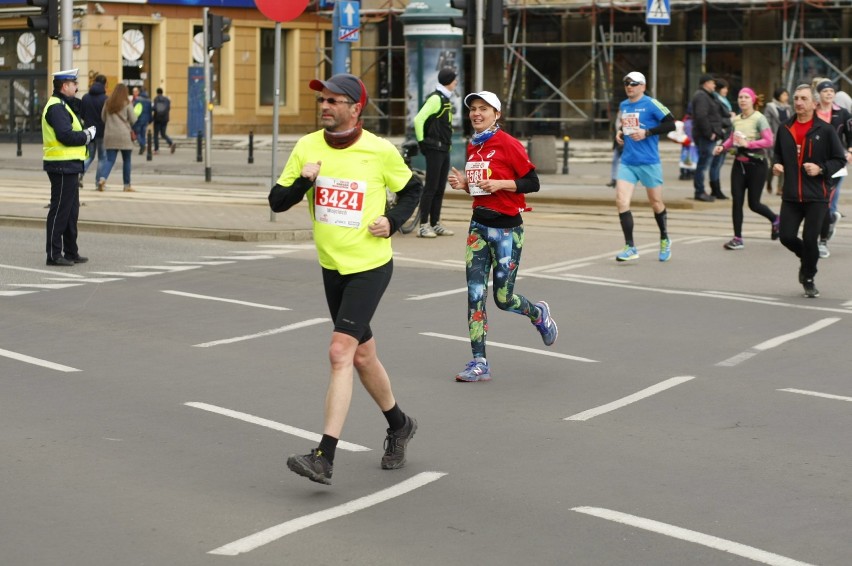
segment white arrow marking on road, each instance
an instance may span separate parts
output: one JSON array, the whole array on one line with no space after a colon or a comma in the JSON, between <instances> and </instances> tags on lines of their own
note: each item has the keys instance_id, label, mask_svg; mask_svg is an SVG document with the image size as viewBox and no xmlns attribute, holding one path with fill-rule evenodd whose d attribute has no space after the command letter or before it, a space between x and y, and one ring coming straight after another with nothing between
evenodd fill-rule
<instances>
[{"instance_id":1,"label":"white arrow marking on road","mask_svg":"<svg viewBox=\"0 0 852 566\"><path fill-rule=\"evenodd\" d=\"M813 565L739 543L661 522L608 509L595 507L582 506L571 509L574 511L649 531L723 551L755 561L774 566L813 566Z\"/></svg>"},{"instance_id":2,"label":"white arrow marking on road","mask_svg":"<svg viewBox=\"0 0 852 566\"><path fill-rule=\"evenodd\" d=\"M73 283L58 283L36 284L9 284L9 286L14 287L24 288L43 289L54 290L67 288L72 287L80 286L83 284L76 281Z\"/></svg>"},{"instance_id":3,"label":"white arrow marking on road","mask_svg":"<svg viewBox=\"0 0 852 566\"><path fill-rule=\"evenodd\" d=\"M777 337L763 342L754 346L747 351L741 353L716 364L718 366L731 367L740 363L754 356L758 353L764 351L777 347L787 342L818 331L831 325L842 319L833 317L823 319L800 330Z\"/></svg>"},{"instance_id":4,"label":"white arrow marking on road","mask_svg":"<svg viewBox=\"0 0 852 566\"><path fill-rule=\"evenodd\" d=\"M831 394L823 393L814 391L804 390L792 388L777 389L780 391L794 393L830 399L843 401L852 402L852 397L848 397Z\"/></svg>"},{"instance_id":5,"label":"white arrow marking on road","mask_svg":"<svg viewBox=\"0 0 852 566\"><path fill-rule=\"evenodd\" d=\"M55 269L51 270L29 268L10 265L4 264L0 264L0 268L21 271L25 271L55 275L58 275L71 278L78 278L83 277L82 275L59 271Z\"/></svg>"},{"instance_id":6,"label":"white arrow marking on road","mask_svg":"<svg viewBox=\"0 0 852 566\"><path fill-rule=\"evenodd\" d=\"M245 413L201 402L186 402L184 405L215 413L265 427L319 443L322 437L322 435L274 421ZM371 451L371 448L340 440L337 447L341 449L356 452Z\"/></svg>"},{"instance_id":7,"label":"white arrow marking on road","mask_svg":"<svg viewBox=\"0 0 852 566\"><path fill-rule=\"evenodd\" d=\"M0 291L0 296L16 296L29 294L38 292L36 291L25 291L21 290L23 291Z\"/></svg>"},{"instance_id":8,"label":"white arrow marking on road","mask_svg":"<svg viewBox=\"0 0 852 566\"><path fill-rule=\"evenodd\" d=\"M82 370L63 365L18 353L2 349L0 349L0 356L35 365L63 372L78 372Z\"/></svg>"},{"instance_id":9,"label":"white arrow marking on road","mask_svg":"<svg viewBox=\"0 0 852 566\"><path fill-rule=\"evenodd\" d=\"M356 499L341 505L291 520L269 528L210 551L209 554L233 556L251 551L259 547L275 541L285 536L315 525L359 511L400 496L433 482L447 474L442 472L423 472L396 485L367 496Z\"/></svg>"},{"instance_id":10,"label":"white arrow marking on road","mask_svg":"<svg viewBox=\"0 0 852 566\"><path fill-rule=\"evenodd\" d=\"M316 318L278 328L269 330L254 334L208 342L194 345L194 347L200 347L204 348L214 346L233 343L261 337L265 337L322 323L329 322L329 318Z\"/></svg>"},{"instance_id":11,"label":"white arrow marking on road","mask_svg":"<svg viewBox=\"0 0 852 566\"><path fill-rule=\"evenodd\" d=\"M502 343L489 341L488 346L513 350L553 357L575 361L593 363L597 363L597 360L574 356L537 349ZM421 333L421 335L458 341L469 342L471 338L428 332Z\"/></svg>"},{"instance_id":12,"label":"white arrow marking on road","mask_svg":"<svg viewBox=\"0 0 852 566\"><path fill-rule=\"evenodd\" d=\"M121 281L121 278L83 278L81 279L74 279L75 283L103 283L108 282ZM44 278L50 280L60 280L67 281L66 279L56 278Z\"/></svg>"},{"instance_id":13,"label":"white arrow marking on road","mask_svg":"<svg viewBox=\"0 0 852 566\"><path fill-rule=\"evenodd\" d=\"M674 377L632 394L607 404L565 418L562 420L584 421L599 415L610 412L678 385L694 379L694 376L681 376Z\"/></svg>"},{"instance_id":14,"label":"white arrow marking on road","mask_svg":"<svg viewBox=\"0 0 852 566\"><path fill-rule=\"evenodd\" d=\"M354 27L354 17L355 11L351 2L347 2L343 11L346 16L346 27Z\"/></svg>"},{"instance_id":15,"label":"white arrow marking on road","mask_svg":"<svg viewBox=\"0 0 852 566\"><path fill-rule=\"evenodd\" d=\"M290 308L267 305L244 301L203 295L171 290L162 290L163 293L192 298L230 303L259 308L281 311L290 311Z\"/></svg>"}]
</instances>

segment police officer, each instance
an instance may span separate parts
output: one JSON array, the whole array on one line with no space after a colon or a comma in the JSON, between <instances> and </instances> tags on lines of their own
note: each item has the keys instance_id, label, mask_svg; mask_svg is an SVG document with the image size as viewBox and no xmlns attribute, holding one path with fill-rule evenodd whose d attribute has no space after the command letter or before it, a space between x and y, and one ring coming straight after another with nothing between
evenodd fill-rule
<instances>
[{"instance_id":1,"label":"police officer","mask_svg":"<svg viewBox=\"0 0 852 566\"><path fill-rule=\"evenodd\" d=\"M51 181L51 198L47 219L46 264L50 266L72 266L76 263L84 263L89 260L79 254L77 244L77 222L79 210L79 176L83 171L83 165L87 155L87 146L95 138L96 127L92 126L84 130L78 114L80 103L75 97L78 89L77 82L78 68L53 73L53 91L44 108L42 115L43 153L43 167Z\"/></svg>"}]
</instances>

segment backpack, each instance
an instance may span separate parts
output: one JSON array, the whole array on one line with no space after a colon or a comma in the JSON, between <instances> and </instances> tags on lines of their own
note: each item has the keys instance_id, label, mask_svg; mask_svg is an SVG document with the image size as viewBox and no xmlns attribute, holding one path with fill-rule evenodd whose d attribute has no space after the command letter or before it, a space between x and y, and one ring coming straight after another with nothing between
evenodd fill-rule
<instances>
[{"instance_id":1,"label":"backpack","mask_svg":"<svg viewBox=\"0 0 852 566\"><path fill-rule=\"evenodd\" d=\"M158 100L155 104L155 111L158 115L162 115L166 114L168 110L168 106L164 100Z\"/></svg>"}]
</instances>

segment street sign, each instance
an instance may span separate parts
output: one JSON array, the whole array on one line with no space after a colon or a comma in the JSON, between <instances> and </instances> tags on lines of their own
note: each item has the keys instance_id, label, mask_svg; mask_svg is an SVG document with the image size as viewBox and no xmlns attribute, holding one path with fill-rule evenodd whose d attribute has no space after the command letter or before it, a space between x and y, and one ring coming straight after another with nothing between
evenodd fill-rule
<instances>
[{"instance_id":1,"label":"street sign","mask_svg":"<svg viewBox=\"0 0 852 566\"><path fill-rule=\"evenodd\" d=\"M359 35L360 28L356 28L340 27L338 31L338 40L344 42L355 42L359 41Z\"/></svg>"},{"instance_id":2,"label":"street sign","mask_svg":"<svg viewBox=\"0 0 852 566\"><path fill-rule=\"evenodd\" d=\"M646 15L646 24L653 25L670 25L671 21L670 0L647 0Z\"/></svg>"},{"instance_id":3,"label":"street sign","mask_svg":"<svg viewBox=\"0 0 852 566\"><path fill-rule=\"evenodd\" d=\"M357 1L348 0L338 2L338 8L340 11L340 24L341 28L360 28L360 3Z\"/></svg>"}]
</instances>

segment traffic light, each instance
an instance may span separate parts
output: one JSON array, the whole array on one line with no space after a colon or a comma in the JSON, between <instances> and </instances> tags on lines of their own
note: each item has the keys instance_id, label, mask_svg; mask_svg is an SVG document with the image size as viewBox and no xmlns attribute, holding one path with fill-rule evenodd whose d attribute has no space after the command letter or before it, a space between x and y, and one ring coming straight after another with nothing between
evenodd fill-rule
<instances>
[{"instance_id":1,"label":"traffic light","mask_svg":"<svg viewBox=\"0 0 852 566\"><path fill-rule=\"evenodd\" d=\"M227 42L231 39L227 32L230 29L232 20L229 18L208 12L208 50L219 49Z\"/></svg>"},{"instance_id":2,"label":"traffic light","mask_svg":"<svg viewBox=\"0 0 852 566\"><path fill-rule=\"evenodd\" d=\"M503 35L503 0L486 0L486 11L484 25L484 35Z\"/></svg>"},{"instance_id":3,"label":"traffic light","mask_svg":"<svg viewBox=\"0 0 852 566\"><path fill-rule=\"evenodd\" d=\"M450 22L453 27L460 28L467 34L473 36L476 32L476 0L451 0L451 7L462 11L462 16L451 18Z\"/></svg>"},{"instance_id":4,"label":"traffic light","mask_svg":"<svg viewBox=\"0 0 852 566\"><path fill-rule=\"evenodd\" d=\"M47 33L48 37L55 39L60 38L59 27L59 0L27 0L27 5L41 8L41 12L39 15L29 16L27 20L28 27L37 30Z\"/></svg>"}]
</instances>

